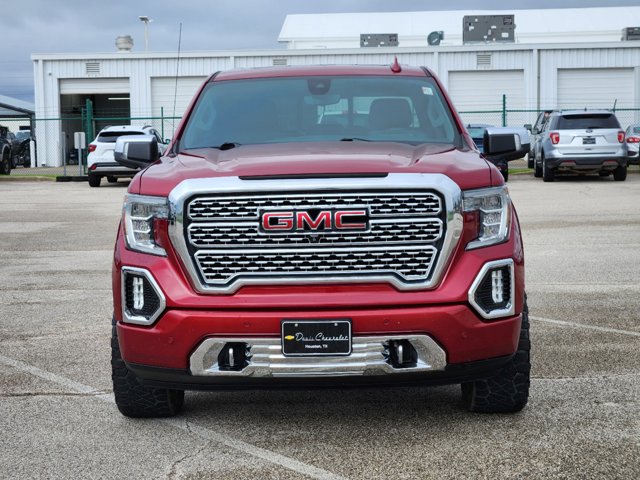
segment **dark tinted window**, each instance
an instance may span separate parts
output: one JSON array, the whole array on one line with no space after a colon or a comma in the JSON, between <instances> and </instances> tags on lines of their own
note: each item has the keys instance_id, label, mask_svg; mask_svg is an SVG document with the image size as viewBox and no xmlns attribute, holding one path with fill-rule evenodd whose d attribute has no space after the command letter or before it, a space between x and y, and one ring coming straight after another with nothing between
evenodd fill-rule
<instances>
[{"instance_id":1,"label":"dark tinted window","mask_svg":"<svg viewBox=\"0 0 640 480\"><path fill-rule=\"evenodd\" d=\"M576 114L574 115L563 115L558 118L558 122L555 128L559 130L588 129L619 129L620 125L614 114Z\"/></svg>"},{"instance_id":2,"label":"dark tinted window","mask_svg":"<svg viewBox=\"0 0 640 480\"><path fill-rule=\"evenodd\" d=\"M180 145L184 149L215 147L228 143L246 144L336 141L347 138L408 143L412 144L433 143L459 144L460 137L448 107L432 79L425 77L412 77L320 76L223 81L210 83L200 97L183 133Z\"/></svg>"},{"instance_id":3,"label":"dark tinted window","mask_svg":"<svg viewBox=\"0 0 640 480\"><path fill-rule=\"evenodd\" d=\"M133 135L144 135L144 132L139 132L123 131L121 132L117 131L112 132L103 132L99 134L97 141L104 143L115 143L118 137L122 136Z\"/></svg>"}]
</instances>

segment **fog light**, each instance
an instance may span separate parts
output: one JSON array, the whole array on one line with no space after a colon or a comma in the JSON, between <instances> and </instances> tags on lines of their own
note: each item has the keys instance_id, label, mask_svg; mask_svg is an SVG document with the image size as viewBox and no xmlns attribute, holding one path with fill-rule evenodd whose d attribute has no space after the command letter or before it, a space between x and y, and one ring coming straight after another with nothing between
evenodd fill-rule
<instances>
[{"instance_id":1,"label":"fog light","mask_svg":"<svg viewBox=\"0 0 640 480\"><path fill-rule=\"evenodd\" d=\"M504 295L503 288L504 290L503 279L503 270L494 270L491 272L492 284L492 299L495 304L503 303L504 299Z\"/></svg>"},{"instance_id":2,"label":"fog light","mask_svg":"<svg viewBox=\"0 0 640 480\"><path fill-rule=\"evenodd\" d=\"M151 325L160 315L164 310L166 304L164 295L155 280L147 270L133 267L123 267L121 274L122 291L121 295L122 307L122 316L124 322L142 325Z\"/></svg>"},{"instance_id":3,"label":"fog light","mask_svg":"<svg viewBox=\"0 0 640 480\"><path fill-rule=\"evenodd\" d=\"M512 259L506 259L486 263L477 276L468 294L468 301L483 318L488 319L509 316L513 315L515 310L514 301L515 284L514 275L514 264Z\"/></svg>"},{"instance_id":4,"label":"fog light","mask_svg":"<svg viewBox=\"0 0 640 480\"><path fill-rule=\"evenodd\" d=\"M133 277L133 308L136 310L142 310L144 306L144 294L143 279L140 277Z\"/></svg>"}]
</instances>

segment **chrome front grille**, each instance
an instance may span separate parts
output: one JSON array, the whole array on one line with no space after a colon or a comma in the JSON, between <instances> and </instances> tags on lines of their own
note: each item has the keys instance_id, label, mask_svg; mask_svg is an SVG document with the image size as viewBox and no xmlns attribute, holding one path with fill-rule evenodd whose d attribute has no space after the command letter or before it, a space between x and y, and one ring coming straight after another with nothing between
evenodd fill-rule
<instances>
[{"instance_id":1,"label":"chrome front grille","mask_svg":"<svg viewBox=\"0 0 640 480\"><path fill-rule=\"evenodd\" d=\"M425 279L428 275L437 251L434 246L393 249L379 246L375 249L359 250L351 248L336 250L319 249L264 251L243 251L238 253L227 250L209 251L205 250L195 253L195 259L206 282L210 284L224 282L240 273L251 274L287 276L321 275L338 276L359 275L363 277L385 274L391 271L407 281Z\"/></svg>"},{"instance_id":2,"label":"chrome front grille","mask_svg":"<svg viewBox=\"0 0 640 480\"><path fill-rule=\"evenodd\" d=\"M173 216L169 229L170 236L197 290L206 293L232 293L245 285L271 285L358 282L386 282L401 290L429 289L439 281L462 230L461 191L449 178L439 174L390 174L386 177L276 180L271 179L247 180L232 177L186 180L169 195ZM363 226L344 229L317 227L307 223L284 232L274 231L265 227L265 213L277 215L303 212L314 221L326 212L365 211L367 219ZM351 226L360 220L351 219Z\"/></svg>"},{"instance_id":3,"label":"chrome front grille","mask_svg":"<svg viewBox=\"0 0 640 480\"><path fill-rule=\"evenodd\" d=\"M244 247L267 246L287 247L293 245L307 245L360 246L385 244L390 245L404 245L412 243L429 243L439 240L443 232L443 222L438 218L416 218L409 221L403 220L396 221L392 220L379 221L373 220L369 231L348 233L336 231L332 231L317 235L284 233L267 235L261 235L256 228L256 223L244 222L191 223L188 228L188 240L191 245L200 248L239 248Z\"/></svg>"},{"instance_id":4,"label":"chrome front grille","mask_svg":"<svg viewBox=\"0 0 640 480\"><path fill-rule=\"evenodd\" d=\"M441 199L433 193L419 192L383 192L375 193L358 193L308 195L294 194L281 195L229 196L209 196L197 199L190 203L188 211L189 218L194 221L211 220L240 219L257 220L259 211L267 209L271 210L291 208L330 208L353 207L357 205L365 205L369 207L371 216L410 216L433 215L441 212Z\"/></svg>"}]
</instances>

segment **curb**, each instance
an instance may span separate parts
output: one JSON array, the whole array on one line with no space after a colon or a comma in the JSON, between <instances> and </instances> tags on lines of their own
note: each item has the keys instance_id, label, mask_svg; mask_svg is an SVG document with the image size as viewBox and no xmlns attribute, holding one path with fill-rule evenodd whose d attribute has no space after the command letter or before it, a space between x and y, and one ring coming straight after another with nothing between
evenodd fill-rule
<instances>
[{"instance_id":1,"label":"curb","mask_svg":"<svg viewBox=\"0 0 640 480\"><path fill-rule=\"evenodd\" d=\"M56 183L57 182L87 182L88 180L88 176L62 176L62 175L55 178Z\"/></svg>"}]
</instances>

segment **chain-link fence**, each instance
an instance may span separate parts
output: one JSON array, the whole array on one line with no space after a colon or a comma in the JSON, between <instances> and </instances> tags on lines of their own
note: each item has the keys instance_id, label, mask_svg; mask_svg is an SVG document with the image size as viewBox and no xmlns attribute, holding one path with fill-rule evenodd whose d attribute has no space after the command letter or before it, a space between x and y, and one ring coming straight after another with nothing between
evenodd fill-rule
<instances>
[{"instance_id":1,"label":"chain-link fence","mask_svg":"<svg viewBox=\"0 0 640 480\"><path fill-rule=\"evenodd\" d=\"M31 141L26 150L22 150L22 156L14 155L11 175L40 175L57 176L61 175L82 176L86 174L86 165L87 149L78 150L74 148L74 132L85 132L87 145L93 140L98 132L106 126L125 125L153 126L164 139L171 139L181 117L165 116L162 107L159 116L94 116L90 101L78 111L66 111L64 115L56 118L6 118L0 119L0 126L7 127L10 132L17 133L22 137L28 136ZM496 107L480 110L466 111L462 109L459 113L465 125L473 124L521 127L527 124L533 124L541 110L533 109L509 109L507 96L500 95ZM615 112L623 129L633 123L640 122L640 108L615 108Z\"/></svg>"},{"instance_id":2,"label":"chain-link fence","mask_svg":"<svg viewBox=\"0 0 640 480\"><path fill-rule=\"evenodd\" d=\"M12 145L12 166L11 175L68 176L85 176L86 172L88 148L77 150L74 144L74 133L84 132L87 146L96 136L99 131L108 126L125 125L150 126L156 129L163 139L171 139L181 117L150 116L132 117L93 117L84 110L78 115L67 115L55 118L13 119L0 119L0 126L7 127L8 131L28 140L23 149L25 153L17 155L17 145Z\"/></svg>"}]
</instances>

